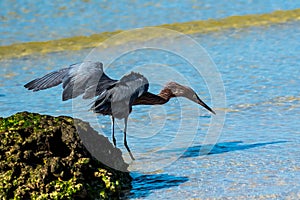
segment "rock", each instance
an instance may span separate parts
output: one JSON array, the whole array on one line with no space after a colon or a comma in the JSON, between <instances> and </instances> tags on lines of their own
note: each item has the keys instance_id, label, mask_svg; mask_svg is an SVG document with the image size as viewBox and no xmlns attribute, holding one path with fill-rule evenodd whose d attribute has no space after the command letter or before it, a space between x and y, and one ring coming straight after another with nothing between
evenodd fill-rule
<instances>
[{"instance_id":1,"label":"rock","mask_svg":"<svg viewBox=\"0 0 300 200\"><path fill-rule=\"evenodd\" d=\"M121 151L113 147L106 137L100 135L85 122L65 116L55 117L25 112L21 112L6 118L0 118L0 199L114 199L118 199L122 192L120 191L130 189L132 180L127 169L128 165L124 161L121 155ZM95 138L95 143L86 148L79 136L78 131L82 137L91 137ZM110 167L100 162L91 155L87 148L96 151L103 161L109 163Z\"/></svg>"}]
</instances>

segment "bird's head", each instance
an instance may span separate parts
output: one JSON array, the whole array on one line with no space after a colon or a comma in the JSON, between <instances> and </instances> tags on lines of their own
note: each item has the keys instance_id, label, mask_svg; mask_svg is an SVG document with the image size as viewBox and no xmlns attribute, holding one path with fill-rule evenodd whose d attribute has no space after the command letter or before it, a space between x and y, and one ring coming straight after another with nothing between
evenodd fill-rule
<instances>
[{"instance_id":1,"label":"bird's head","mask_svg":"<svg viewBox=\"0 0 300 200\"><path fill-rule=\"evenodd\" d=\"M173 82L169 82L164 89L169 91L171 93L171 97L184 97L202 106L212 113L215 114L216 114L212 109L201 100L193 89L187 86L180 85L179 83Z\"/></svg>"}]
</instances>

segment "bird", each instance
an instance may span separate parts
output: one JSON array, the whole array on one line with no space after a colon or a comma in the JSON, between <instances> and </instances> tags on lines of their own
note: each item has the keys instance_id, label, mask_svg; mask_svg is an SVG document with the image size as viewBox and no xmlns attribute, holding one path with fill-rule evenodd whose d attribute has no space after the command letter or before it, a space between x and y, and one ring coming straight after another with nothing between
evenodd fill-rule
<instances>
[{"instance_id":1,"label":"bird","mask_svg":"<svg viewBox=\"0 0 300 200\"><path fill-rule=\"evenodd\" d=\"M112 128L112 138L114 146L116 147L116 142L114 129L115 119L124 119L124 128L123 132L124 145L133 161L135 159L128 145L126 136L128 117L132 111L132 107L138 105L161 105L167 103L171 98L178 97L184 97L202 106L213 114L217 114L208 105L203 102L192 88L180 84L176 82L168 82L160 92L158 95L148 92L149 87L149 83L147 78L141 74L136 72L131 72L125 75L119 80L112 79L104 73L103 67L103 63L94 61L86 61L74 64L49 73L39 78L37 78L25 84L24 87L34 92L54 87L61 84L63 88L62 99L64 101L75 98L81 95L83 99L90 99L95 98L90 109L94 113L111 116Z\"/></svg>"}]
</instances>

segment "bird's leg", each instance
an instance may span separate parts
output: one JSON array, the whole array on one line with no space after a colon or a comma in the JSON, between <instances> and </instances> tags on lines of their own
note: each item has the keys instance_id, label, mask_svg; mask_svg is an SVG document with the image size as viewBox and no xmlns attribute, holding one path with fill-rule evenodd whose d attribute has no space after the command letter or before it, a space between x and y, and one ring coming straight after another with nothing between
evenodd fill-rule
<instances>
[{"instance_id":1,"label":"bird's leg","mask_svg":"<svg viewBox=\"0 0 300 200\"><path fill-rule=\"evenodd\" d=\"M116 147L116 141L114 133L114 127L115 119L112 115L112 138L114 146Z\"/></svg>"},{"instance_id":2,"label":"bird's leg","mask_svg":"<svg viewBox=\"0 0 300 200\"><path fill-rule=\"evenodd\" d=\"M128 117L125 117L124 122L125 125L124 130L124 145L126 148L132 160L136 160L135 159L132 154L127 144L126 133L127 129L127 125Z\"/></svg>"}]
</instances>

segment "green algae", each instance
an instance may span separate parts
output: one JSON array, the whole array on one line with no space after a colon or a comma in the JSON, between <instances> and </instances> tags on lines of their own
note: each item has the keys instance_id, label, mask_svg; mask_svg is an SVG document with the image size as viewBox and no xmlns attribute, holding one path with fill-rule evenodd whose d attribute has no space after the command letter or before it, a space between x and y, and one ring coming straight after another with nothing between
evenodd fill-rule
<instances>
[{"instance_id":1,"label":"green algae","mask_svg":"<svg viewBox=\"0 0 300 200\"><path fill-rule=\"evenodd\" d=\"M221 19L213 19L181 23L167 24L154 26L160 28L166 28L187 34L206 33L233 28L244 28L254 26L266 26L274 24L283 23L293 20L300 20L300 9L293 10L282 10L264 14L257 14L238 16L232 16ZM119 31L109 32L105 32L88 36L77 36L55 40L40 42L35 42L19 43L6 46L0 46L0 59L25 56L37 53L46 53L64 51L69 51L80 50L86 48L92 48L98 46L102 42L111 37L124 31L120 30ZM135 34L132 39L140 41L152 39L148 37L144 38L141 34L138 38ZM162 37L160 32L157 34L152 36L152 38ZM117 41L116 45L122 44L122 42L127 42L127 40L122 41Z\"/></svg>"},{"instance_id":2,"label":"green algae","mask_svg":"<svg viewBox=\"0 0 300 200\"><path fill-rule=\"evenodd\" d=\"M82 143L76 131L73 118L67 117L55 117L25 112L21 112L6 118L0 118L0 137L1 141L0 146L0 199L114 199L118 198L122 190L130 188L131 177L128 172L123 172L112 169L101 163L91 156ZM120 150L116 149L111 145L110 151L115 151L119 158L118 165L123 165L123 169L129 167L122 159ZM76 119L78 121L77 126L82 127L82 130L93 131L88 124L80 120ZM97 135L103 139L108 139L101 136Z\"/></svg>"}]
</instances>

